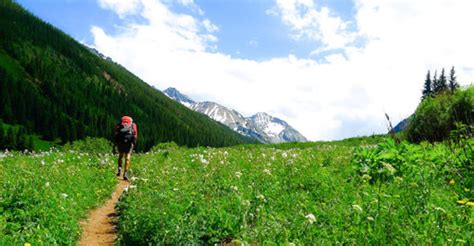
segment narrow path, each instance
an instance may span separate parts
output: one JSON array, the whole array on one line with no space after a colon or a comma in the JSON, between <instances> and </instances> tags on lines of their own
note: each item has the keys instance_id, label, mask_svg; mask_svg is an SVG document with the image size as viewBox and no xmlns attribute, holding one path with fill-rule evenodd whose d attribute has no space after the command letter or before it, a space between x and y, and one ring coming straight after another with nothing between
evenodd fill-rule
<instances>
[{"instance_id":1,"label":"narrow path","mask_svg":"<svg viewBox=\"0 0 474 246\"><path fill-rule=\"evenodd\" d=\"M129 183L120 179L118 184L110 199L106 201L103 205L91 211L87 219L81 222L82 232L82 236L78 243L79 246L110 245L114 245L115 240L117 236L116 233L115 220L117 216L115 210L115 206L119 198L123 192L125 188L129 186Z\"/></svg>"}]
</instances>

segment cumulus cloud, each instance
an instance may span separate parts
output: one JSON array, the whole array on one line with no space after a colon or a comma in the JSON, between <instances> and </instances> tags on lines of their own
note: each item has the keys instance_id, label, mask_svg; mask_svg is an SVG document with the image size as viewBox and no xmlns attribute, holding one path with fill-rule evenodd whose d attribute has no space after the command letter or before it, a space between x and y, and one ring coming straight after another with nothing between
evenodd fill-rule
<instances>
[{"instance_id":1,"label":"cumulus cloud","mask_svg":"<svg viewBox=\"0 0 474 246\"><path fill-rule=\"evenodd\" d=\"M267 11L267 14L274 15L280 14L281 18L285 24L291 28L292 32L292 37L297 40L305 38L311 40L316 41L321 43L321 47L318 51L328 50L333 49L344 48L355 41L357 33L349 30L350 23L341 19L341 18L333 13L326 7L319 7L311 0L277 0L277 5L276 10L271 10Z\"/></svg>"},{"instance_id":2,"label":"cumulus cloud","mask_svg":"<svg viewBox=\"0 0 474 246\"><path fill-rule=\"evenodd\" d=\"M334 53L325 57L325 63L292 55L260 61L236 58L216 51L218 27L203 16L194 16L177 13L158 0L137 0L132 11L125 11L126 7L109 7L114 5L100 5L119 14L134 13L146 19L147 23L125 23L118 34L109 34L97 25L91 28L94 39L93 46L123 65L149 83L161 89L173 86L197 100L212 100L237 110L246 115L264 111L285 120L311 140L327 140L386 131L384 112L388 113L395 122L413 113L419 100L426 71L455 65L461 85L474 81L474 67L471 60L474 55L474 35L468 35L465 28L468 23L474 23L474 15L469 14L474 4L469 0L448 1L444 0L421 0L417 1L401 0L355 0L356 14L352 21L357 28L350 30L347 22L333 13L328 7L318 6L310 0L277 1L270 14L280 16L283 23L293 26L289 35L312 38L326 48L344 48L344 55ZM367 43L362 47L356 47L351 43L357 35L367 37Z\"/></svg>"},{"instance_id":3,"label":"cumulus cloud","mask_svg":"<svg viewBox=\"0 0 474 246\"><path fill-rule=\"evenodd\" d=\"M140 1L138 0L125 0L127 1L119 0L98 0L99 6L105 9L109 9L114 11L122 18L128 15L132 15L137 13L139 10L140 4L139 6Z\"/></svg>"}]
</instances>

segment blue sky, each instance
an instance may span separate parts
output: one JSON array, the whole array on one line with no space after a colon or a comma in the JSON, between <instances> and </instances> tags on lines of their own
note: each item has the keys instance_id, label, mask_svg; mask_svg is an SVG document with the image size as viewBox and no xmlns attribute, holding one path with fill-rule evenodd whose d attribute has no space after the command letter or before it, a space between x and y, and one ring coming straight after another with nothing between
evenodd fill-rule
<instances>
[{"instance_id":1,"label":"blue sky","mask_svg":"<svg viewBox=\"0 0 474 246\"><path fill-rule=\"evenodd\" d=\"M215 51L246 59L262 60L285 56L291 53L299 57L318 59L322 56L310 55L311 51L317 48L318 44L309 39L295 40L288 35L290 29L278 17L267 14L266 11L275 7L275 2L271 0L198 0L194 2L204 11L206 17L219 27L217 47ZM118 17L116 13L103 9L96 0L17 0L20 4L42 19L52 24L78 40L88 44L94 41L90 30L93 25L100 26L107 32L112 33L116 32L118 27L126 21ZM352 20L354 13L354 3L350 0L323 0L317 2L322 6L327 6L345 20ZM170 0L164 2L174 11L193 15L199 18L200 14Z\"/></svg>"},{"instance_id":2,"label":"blue sky","mask_svg":"<svg viewBox=\"0 0 474 246\"><path fill-rule=\"evenodd\" d=\"M439 70L455 66L460 84L467 85L474 81L474 67L472 63L474 37L467 28L474 22L474 0L383 0L156 0L18 0L18 2L36 15L69 34L77 40L95 48L127 68L148 83L162 90L172 86L198 101L207 100L216 102L250 116L258 112L266 112L286 121L310 140L330 140L386 132L387 126L384 114L388 113L393 121L397 122L413 113L420 100L422 86L427 70Z\"/></svg>"}]
</instances>

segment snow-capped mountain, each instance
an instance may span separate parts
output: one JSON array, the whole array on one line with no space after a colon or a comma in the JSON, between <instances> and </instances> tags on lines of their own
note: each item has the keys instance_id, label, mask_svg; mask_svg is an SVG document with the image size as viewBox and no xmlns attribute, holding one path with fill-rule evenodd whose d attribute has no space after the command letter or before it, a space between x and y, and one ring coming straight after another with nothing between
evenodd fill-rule
<instances>
[{"instance_id":1,"label":"snow-capped mountain","mask_svg":"<svg viewBox=\"0 0 474 246\"><path fill-rule=\"evenodd\" d=\"M285 142L304 142L308 140L305 137L292 127L286 122L280 119L271 116L263 112L261 112L254 115L249 118L250 127L253 131L261 133L264 142L274 143Z\"/></svg>"},{"instance_id":2,"label":"snow-capped mountain","mask_svg":"<svg viewBox=\"0 0 474 246\"><path fill-rule=\"evenodd\" d=\"M178 102L179 102L189 108L195 104L197 102L195 102L187 96L179 92L177 89L170 87L163 91L165 95Z\"/></svg>"},{"instance_id":3,"label":"snow-capped mountain","mask_svg":"<svg viewBox=\"0 0 474 246\"><path fill-rule=\"evenodd\" d=\"M226 107L214 102L196 102L191 99L174 88L167 88L164 92L167 96L193 110L204 114L217 121L227 126L240 134L253 138L263 143L297 142L302 142L307 141L307 139L283 120L273 117L265 113L258 113L250 117L245 117L235 110Z\"/></svg>"}]
</instances>

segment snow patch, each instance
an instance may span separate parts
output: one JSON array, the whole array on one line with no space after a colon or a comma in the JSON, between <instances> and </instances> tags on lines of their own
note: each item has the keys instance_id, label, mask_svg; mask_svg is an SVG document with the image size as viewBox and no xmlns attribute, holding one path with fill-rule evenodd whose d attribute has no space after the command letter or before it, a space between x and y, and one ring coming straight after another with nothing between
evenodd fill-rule
<instances>
[{"instance_id":1,"label":"snow patch","mask_svg":"<svg viewBox=\"0 0 474 246\"><path fill-rule=\"evenodd\" d=\"M277 136L286 128L280 124L274 123L275 122L271 122L267 124L264 130L264 132L268 135Z\"/></svg>"}]
</instances>

